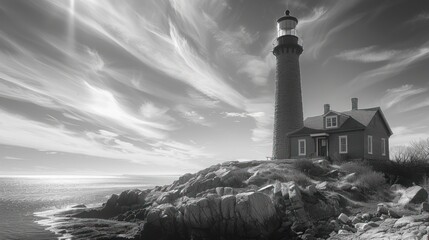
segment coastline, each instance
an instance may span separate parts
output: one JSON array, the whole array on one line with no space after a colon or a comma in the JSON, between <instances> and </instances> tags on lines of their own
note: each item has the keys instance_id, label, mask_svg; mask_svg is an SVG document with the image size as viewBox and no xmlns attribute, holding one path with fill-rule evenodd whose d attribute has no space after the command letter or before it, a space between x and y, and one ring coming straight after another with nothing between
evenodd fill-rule
<instances>
[{"instance_id":1,"label":"coastline","mask_svg":"<svg viewBox=\"0 0 429 240\"><path fill-rule=\"evenodd\" d=\"M57 239L59 235L55 235L53 231L45 230L52 224L58 226L59 218L53 218L56 213L59 216L72 206L84 203L88 207L99 206L109 198L113 194L132 188L147 189L159 185L170 183L177 177L170 176L166 177L162 176L127 176L121 177L101 176L81 178L74 176L70 176L59 178L52 176L23 176L15 177L10 176L6 177L0 177L0 189L2 193L0 196L0 210L3 219L0 223L0 239L14 239L25 240L40 239L53 240Z\"/></svg>"},{"instance_id":2,"label":"coastline","mask_svg":"<svg viewBox=\"0 0 429 240\"><path fill-rule=\"evenodd\" d=\"M104 204L90 208L74 209L55 215L58 221L54 230L64 237L71 236L75 239L112 239L145 240L232 239L236 240L253 239L281 240L286 239L367 239L376 233L382 237L398 237L410 230L429 227L429 213L418 215L422 210L418 204L427 202L427 191L418 186L410 187L379 185L381 193L373 189L365 190L365 185L359 185L359 173L351 172L322 159L300 160L287 160L236 162L227 162L209 167L196 173L183 175L171 184L144 190L128 190L112 195ZM423 230L418 232L418 240L426 234Z\"/></svg>"}]
</instances>

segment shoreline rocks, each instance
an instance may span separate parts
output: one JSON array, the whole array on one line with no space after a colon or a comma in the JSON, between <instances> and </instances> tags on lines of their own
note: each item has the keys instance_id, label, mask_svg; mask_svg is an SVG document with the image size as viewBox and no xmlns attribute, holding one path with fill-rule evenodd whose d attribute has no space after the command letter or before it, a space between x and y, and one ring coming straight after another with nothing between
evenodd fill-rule
<instances>
[{"instance_id":1,"label":"shoreline rocks","mask_svg":"<svg viewBox=\"0 0 429 240\"><path fill-rule=\"evenodd\" d=\"M383 203L373 207L374 213L352 214L350 210L361 207L359 202L369 198L356 193L352 185L355 174L345 174L325 162L315 161L316 166L322 165L324 169L317 178L298 172L294 168L294 160L278 160L274 161L231 162L216 165L193 174L185 174L170 185L157 187L142 191L137 189L125 191L119 194L113 194L101 208L89 209L72 216L76 218L99 219L135 224L129 226L137 226L127 238L137 240L146 240L157 239L168 240L239 239L264 239L275 240L298 239L365 239L369 239L370 234L377 236L395 236L396 232L404 234L403 228L414 229L414 225L425 225L429 218L412 217L408 219L402 216L419 211L428 212L427 193L423 188L416 186L406 189L397 185L392 192L404 193L397 196L398 202ZM387 226L395 230L389 232ZM420 207L415 204L424 202Z\"/></svg>"}]
</instances>

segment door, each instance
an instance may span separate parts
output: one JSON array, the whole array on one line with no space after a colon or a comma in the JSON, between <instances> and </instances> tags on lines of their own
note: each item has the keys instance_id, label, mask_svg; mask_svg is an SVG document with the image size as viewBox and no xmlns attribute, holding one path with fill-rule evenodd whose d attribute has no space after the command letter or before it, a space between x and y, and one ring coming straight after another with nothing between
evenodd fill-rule
<instances>
[{"instance_id":1,"label":"door","mask_svg":"<svg viewBox=\"0 0 429 240\"><path fill-rule=\"evenodd\" d=\"M327 156L328 145L327 140L326 138L318 138L318 156L325 157Z\"/></svg>"}]
</instances>

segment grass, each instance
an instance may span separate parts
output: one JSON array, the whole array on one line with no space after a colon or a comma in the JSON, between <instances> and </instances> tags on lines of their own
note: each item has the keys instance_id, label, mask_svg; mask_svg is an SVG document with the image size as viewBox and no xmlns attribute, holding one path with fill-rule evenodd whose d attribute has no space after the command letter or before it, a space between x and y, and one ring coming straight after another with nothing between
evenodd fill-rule
<instances>
[{"instance_id":1,"label":"grass","mask_svg":"<svg viewBox=\"0 0 429 240\"><path fill-rule=\"evenodd\" d=\"M385 179L382 173L371 171L369 172L363 173L359 175L358 176L355 182L356 186L363 190L367 192L374 192L385 187L386 185Z\"/></svg>"},{"instance_id":2,"label":"grass","mask_svg":"<svg viewBox=\"0 0 429 240\"><path fill-rule=\"evenodd\" d=\"M356 173L356 175L358 175L372 171L372 168L369 166L361 162L345 162L347 163L343 163L340 167L341 170L348 173Z\"/></svg>"},{"instance_id":3,"label":"grass","mask_svg":"<svg viewBox=\"0 0 429 240\"><path fill-rule=\"evenodd\" d=\"M289 173L289 174L285 176L285 180L290 181L295 181L295 183L304 188L312 183L309 177L305 174L301 172L297 171L293 171Z\"/></svg>"},{"instance_id":4,"label":"grass","mask_svg":"<svg viewBox=\"0 0 429 240\"><path fill-rule=\"evenodd\" d=\"M348 162L341 165L340 168L343 172L351 173L355 173L355 177L347 179L347 181L352 183L360 189L368 193L375 193L380 190L386 187L386 180L383 173L375 171L368 165L362 162Z\"/></svg>"},{"instance_id":5,"label":"grass","mask_svg":"<svg viewBox=\"0 0 429 240\"><path fill-rule=\"evenodd\" d=\"M314 163L312 160L308 159L297 159L293 164L293 168L309 176L320 176L327 172L326 171L326 170L315 164Z\"/></svg>"}]
</instances>

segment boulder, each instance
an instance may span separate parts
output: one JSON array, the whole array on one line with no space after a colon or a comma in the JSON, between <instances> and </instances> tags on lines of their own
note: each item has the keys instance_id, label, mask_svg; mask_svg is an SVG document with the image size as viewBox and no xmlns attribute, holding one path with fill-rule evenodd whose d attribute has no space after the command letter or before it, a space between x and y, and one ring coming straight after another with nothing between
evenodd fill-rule
<instances>
[{"instance_id":1,"label":"boulder","mask_svg":"<svg viewBox=\"0 0 429 240\"><path fill-rule=\"evenodd\" d=\"M312 184L308 186L305 188L306 193L307 193L311 196L312 196L317 192L316 185Z\"/></svg>"},{"instance_id":2,"label":"boulder","mask_svg":"<svg viewBox=\"0 0 429 240\"><path fill-rule=\"evenodd\" d=\"M268 184L270 185L267 185L263 187L258 189L258 193L259 192L269 195L273 194L274 190L274 185L272 184Z\"/></svg>"},{"instance_id":3,"label":"boulder","mask_svg":"<svg viewBox=\"0 0 429 240\"><path fill-rule=\"evenodd\" d=\"M421 212L429 212L429 203L427 202L423 202L421 205Z\"/></svg>"},{"instance_id":4,"label":"boulder","mask_svg":"<svg viewBox=\"0 0 429 240\"><path fill-rule=\"evenodd\" d=\"M213 189L222 185L221 183L221 179L219 177L215 176L208 176L214 178L208 178L200 176L186 183L181 191L181 194L190 197L194 197L199 193L203 192L210 189Z\"/></svg>"},{"instance_id":5,"label":"boulder","mask_svg":"<svg viewBox=\"0 0 429 240\"><path fill-rule=\"evenodd\" d=\"M390 186L390 191L396 192L397 191L403 190L404 188L402 185L398 184L394 184Z\"/></svg>"},{"instance_id":6,"label":"boulder","mask_svg":"<svg viewBox=\"0 0 429 240\"><path fill-rule=\"evenodd\" d=\"M70 207L72 208L86 208L86 205L82 204L77 205Z\"/></svg>"},{"instance_id":7,"label":"boulder","mask_svg":"<svg viewBox=\"0 0 429 240\"><path fill-rule=\"evenodd\" d=\"M338 188L344 191L348 191L352 189L353 185L349 183L345 182L341 183L338 185Z\"/></svg>"},{"instance_id":8,"label":"boulder","mask_svg":"<svg viewBox=\"0 0 429 240\"><path fill-rule=\"evenodd\" d=\"M330 171L323 176L327 177L336 178L339 176L339 172L338 169L334 169Z\"/></svg>"},{"instance_id":9,"label":"boulder","mask_svg":"<svg viewBox=\"0 0 429 240\"><path fill-rule=\"evenodd\" d=\"M414 187L407 188L402 195L398 202L398 203L402 205L406 205L410 203L418 204L423 202L427 201L428 197L428 195L427 191L423 188L419 186L412 186Z\"/></svg>"},{"instance_id":10,"label":"boulder","mask_svg":"<svg viewBox=\"0 0 429 240\"><path fill-rule=\"evenodd\" d=\"M130 206L138 203L139 201L139 194L141 191L137 189L133 190L131 190L123 191L119 196L117 200L117 204L120 206Z\"/></svg>"},{"instance_id":11,"label":"boulder","mask_svg":"<svg viewBox=\"0 0 429 240\"><path fill-rule=\"evenodd\" d=\"M225 187L224 190L223 195L233 195L234 193L234 189L231 187Z\"/></svg>"},{"instance_id":12,"label":"boulder","mask_svg":"<svg viewBox=\"0 0 429 240\"><path fill-rule=\"evenodd\" d=\"M157 199L156 201L158 204L171 203L179 197L179 190L170 190L172 191L165 192L160 195Z\"/></svg>"},{"instance_id":13,"label":"boulder","mask_svg":"<svg viewBox=\"0 0 429 240\"><path fill-rule=\"evenodd\" d=\"M338 220L345 224L349 222L350 220L348 216L346 214L342 213L338 216Z\"/></svg>"},{"instance_id":14,"label":"boulder","mask_svg":"<svg viewBox=\"0 0 429 240\"><path fill-rule=\"evenodd\" d=\"M369 229L376 227L380 226L379 225L373 222L368 222L370 223L357 223L355 224L355 228L362 231L367 231Z\"/></svg>"},{"instance_id":15,"label":"boulder","mask_svg":"<svg viewBox=\"0 0 429 240\"><path fill-rule=\"evenodd\" d=\"M236 218L235 217L235 209L236 197L233 195L226 195L221 198L221 211L222 219L227 220Z\"/></svg>"},{"instance_id":16,"label":"boulder","mask_svg":"<svg viewBox=\"0 0 429 240\"><path fill-rule=\"evenodd\" d=\"M428 222L429 220L429 215L428 213L424 213L419 215L405 216L400 218L394 223L393 227L398 228L400 228L409 224L417 222Z\"/></svg>"},{"instance_id":17,"label":"boulder","mask_svg":"<svg viewBox=\"0 0 429 240\"><path fill-rule=\"evenodd\" d=\"M260 235L264 236L268 236L275 230L276 230L280 223L274 205L271 200L267 195L257 192L248 192L242 193L236 195L235 213L237 220L237 235L243 237L255 237Z\"/></svg>"},{"instance_id":18,"label":"boulder","mask_svg":"<svg viewBox=\"0 0 429 240\"><path fill-rule=\"evenodd\" d=\"M379 216L384 215L382 214L388 215L389 210L387 206L385 204L381 203L380 203L378 204L377 205L377 213Z\"/></svg>"},{"instance_id":19,"label":"boulder","mask_svg":"<svg viewBox=\"0 0 429 240\"><path fill-rule=\"evenodd\" d=\"M105 205L105 208L112 208L116 207L119 196L116 194L112 194L108 200L107 201Z\"/></svg>"},{"instance_id":20,"label":"boulder","mask_svg":"<svg viewBox=\"0 0 429 240\"><path fill-rule=\"evenodd\" d=\"M348 231L343 229L340 229L338 232L339 235L345 235L350 234L352 233Z\"/></svg>"},{"instance_id":21,"label":"boulder","mask_svg":"<svg viewBox=\"0 0 429 240\"><path fill-rule=\"evenodd\" d=\"M365 221L369 221L371 218L372 217L370 213L366 213L362 214L362 219Z\"/></svg>"},{"instance_id":22,"label":"boulder","mask_svg":"<svg viewBox=\"0 0 429 240\"><path fill-rule=\"evenodd\" d=\"M177 231L177 238L188 239L194 238L199 239L204 239L216 236L222 236L228 239L245 239L263 237L268 237L279 227L280 221L273 203L269 196L259 192L248 192L235 195L225 195L220 198L218 194L209 195L203 198L189 199L178 209L172 209L166 214L168 207L164 204L150 210L147 217L147 226L145 226L146 236L153 236L148 233L155 233L154 229L162 230L164 235L174 235L173 231Z\"/></svg>"},{"instance_id":23,"label":"boulder","mask_svg":"<svg viewBox=\"0 0 429 240\"><path fill-rule=\"evenodd\" d=\"M215 222L219 221L221 217L221 202L220 198L215 198L211 199L205 198L201 198L193 200L185 207L184 212L184 224L190 228L209 229L213 226Z\"/></svg>"},{"instance_id":24,"label":"boulder","mask_svg":"<svg viewBox=\"0 0 429 240\"><path fill-rule=\"evenodd\" d=\"M316 187L318 190L326 190L327 188L328 183L325 181L322 182L317 184Z\"/></svg>"},{"instance_id":25,"label":"boulder","mask_svg":"<svg viewBox=\"0 0 429 240\"><path fill-rule=\"evenodd\" d=\"M390 216L392 218L398 218L402 217L402 215L391 209L389 209L388 212L388 216Z\"/></svg>"},{"instance_id":26,"label":"boulder","mask_svg":"<svg viewBox=\"0 0 429 240\"><path fill-rule=\"evenodd\" d=\"M323 168L326 168L330 166L330 165L329 161L328 161L324 159L320 159L315 161L314 160L314 164L315 164Z\"/></svg>"},{"instance_id":27,"label":"boulder","mask_svg":"<svg viewBox=\"0 0 429 240\"><path fill-rule=\"evenodd\" d=\"M219 196L223 196L224 194L224 187L216 187L216 192Z\"/></svg>"},{"instance_id":28,"label":"boulder","mask_svg":"<svg viewBox=\"0 0 429 240\"><path fill-rule=\"evenodd\" d=\"M344 179L343 177L344 181L351 182L356 178L356 173L352 172L354 173L351 173L345 176L344 175Z\"/></svg>"}]
</instances>

